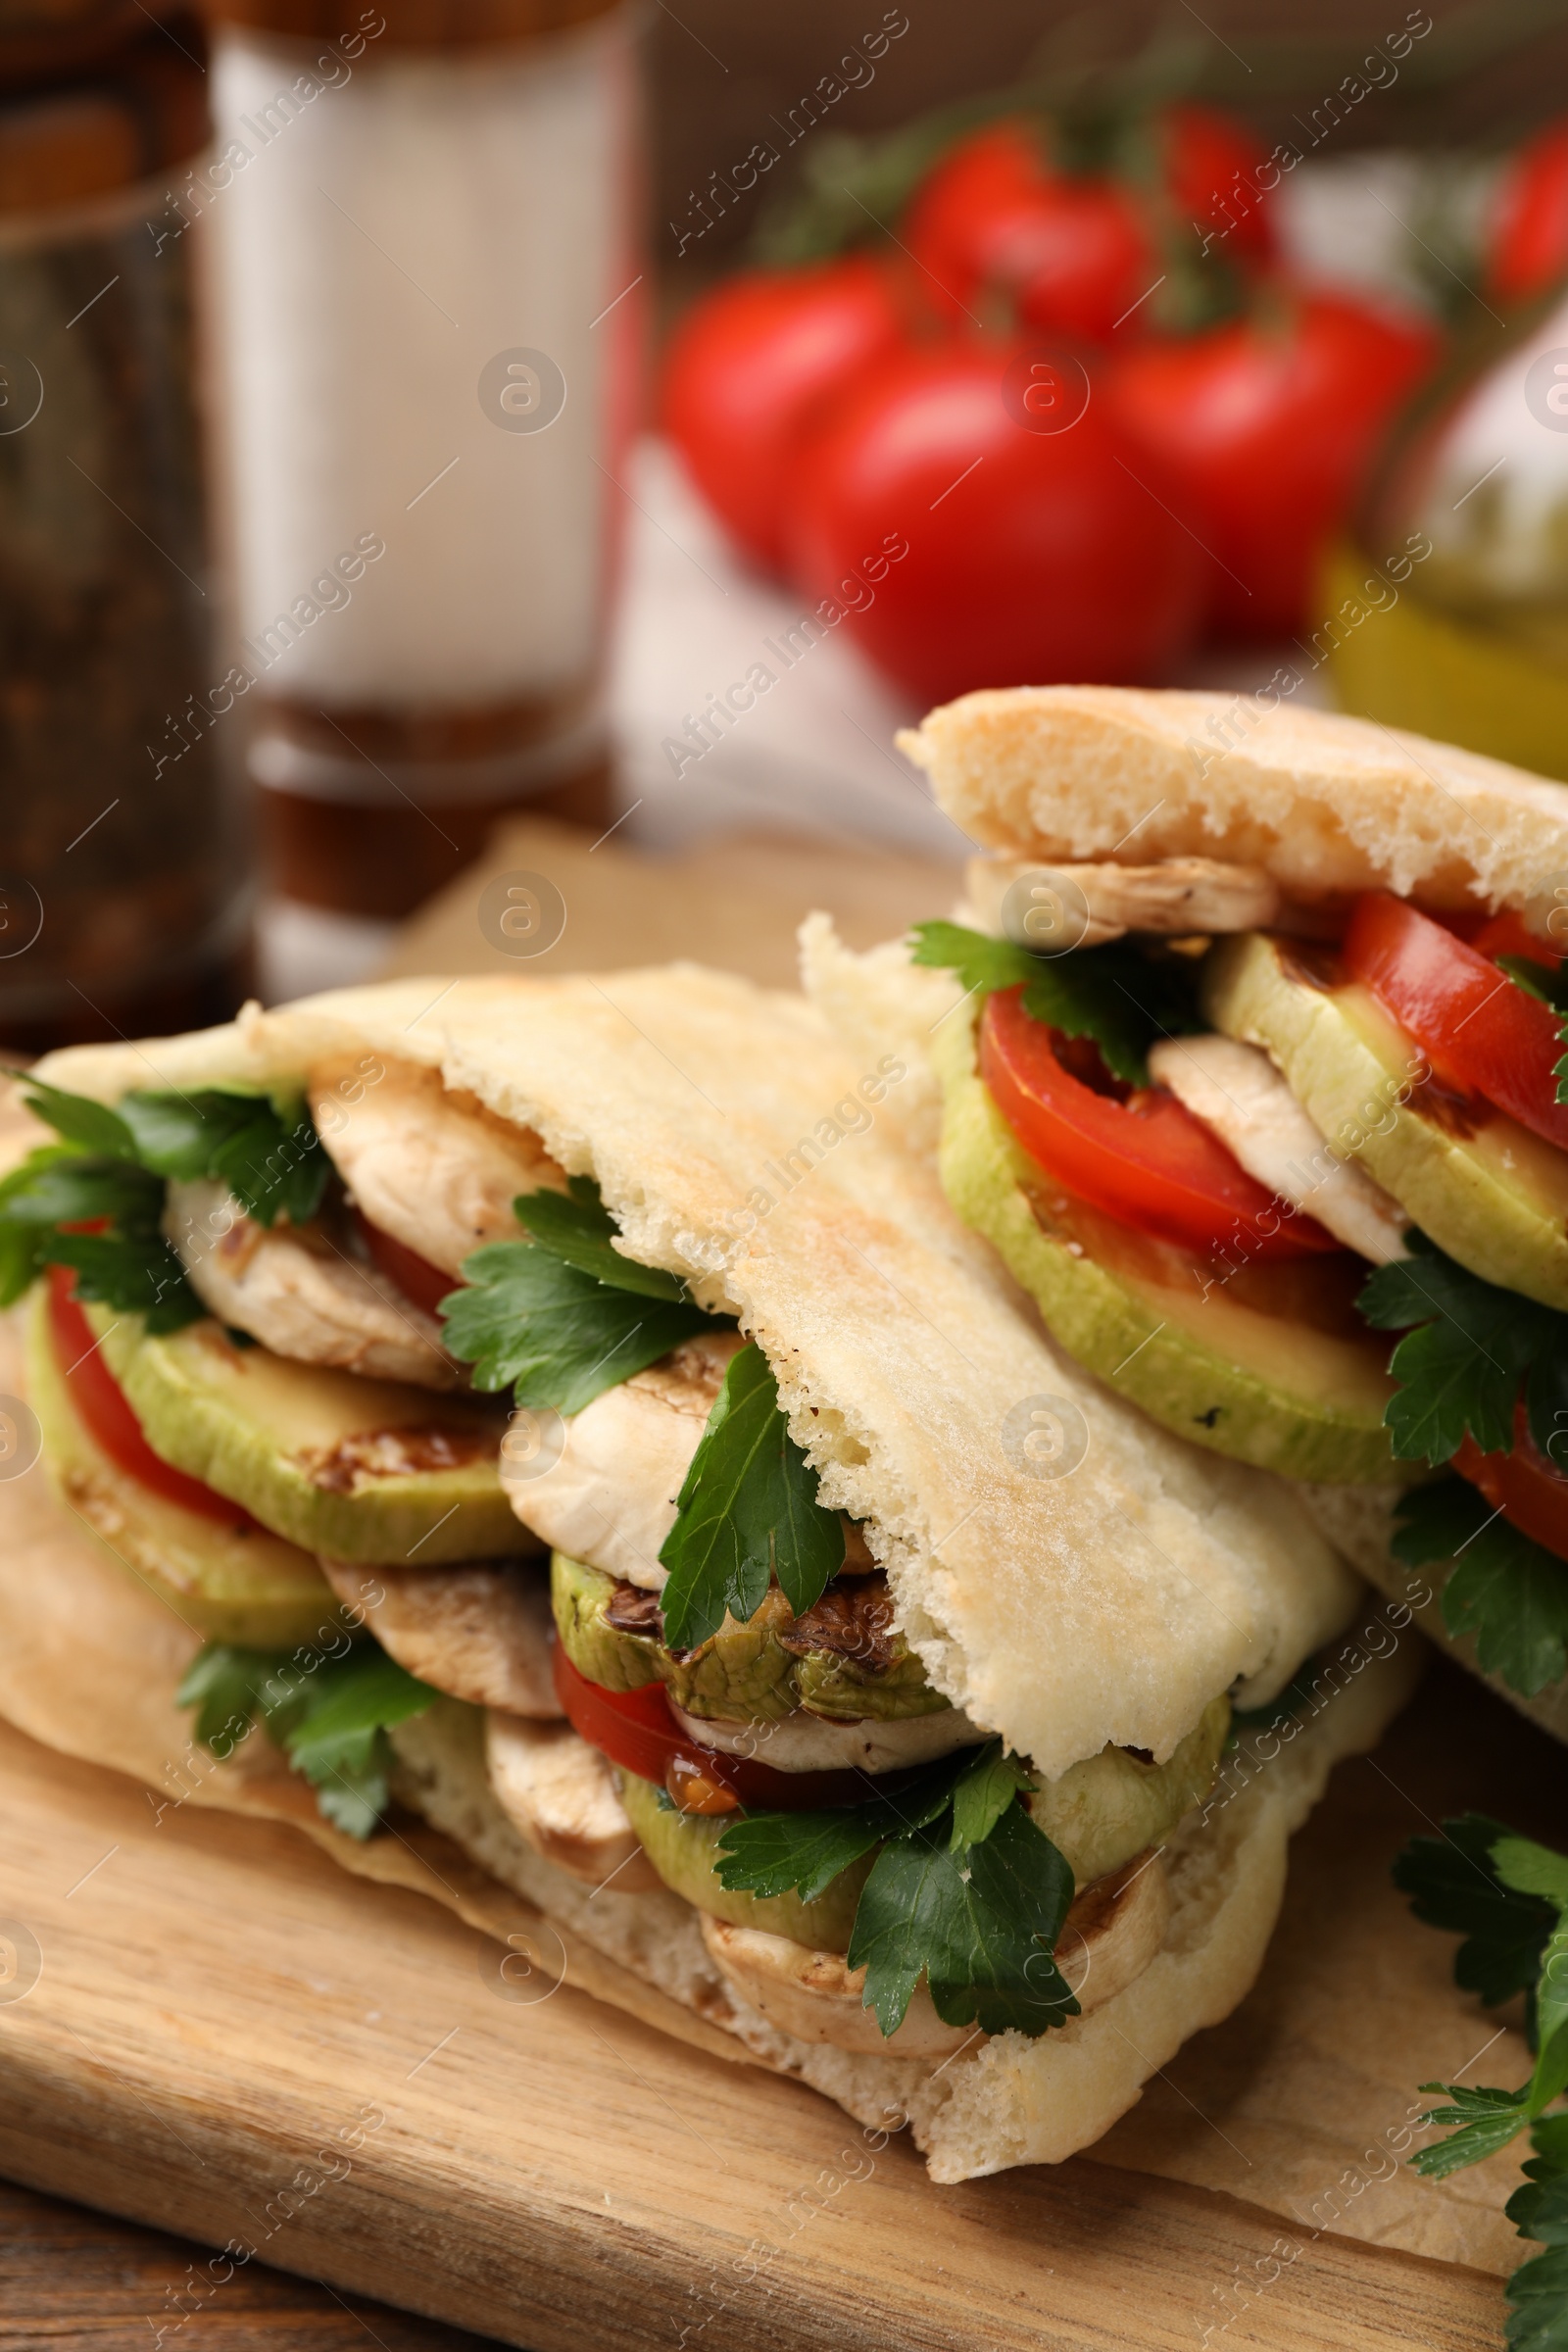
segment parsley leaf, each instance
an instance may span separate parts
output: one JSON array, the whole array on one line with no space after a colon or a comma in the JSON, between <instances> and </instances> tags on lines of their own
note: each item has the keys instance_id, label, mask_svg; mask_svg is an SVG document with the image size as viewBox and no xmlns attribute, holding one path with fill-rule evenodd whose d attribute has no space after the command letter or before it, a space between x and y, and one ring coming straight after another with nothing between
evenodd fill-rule
<instances>
[{"instance_id":1,"label":"parsley leaf","mask_svg":"<svg viewBox=\"0 0 1568 2352\"><path fill-rule=\"evenodd\" d=\"M1421 2151L1411 2165L1429 2178L1441 2178L1497 2152L1529 2127L1533 2155L1523 2166L1526 2180L1505 2206L1521 2236L1544 2243L1549 2251L1521 2266L1506 2282L1511 2311L1506 2331L1511 2352L1568 2352L1568 2115L1543 2113L1568 2087L1568 1857L1507 1832L1485 1816L1470 1815L1444 1824L1445 1839L1412 1839L1394 1865L1396 1882L1415 1894L1416 1916L1469 1936L1456 1960L1456 1977L1490 2002L1507 1998L1527 1983L1537 2063L1531 2081L1514 2090L1426 2083L1424 2090L1445 2092L1451 2103L1422 2120L1451 2128L1449 2139Z\"/></svg>"},{"instance_id":2,"label":"parsley leaf","mask_svg":"<svg viewBox=\"0 0 1568 2352\"><path fill-rule=\"evenodd\" d=\"M296 1225L307 1222L318 1212L331 1167L302 1098L294 1098L281 1109L269 1095L208 1088L190 1096L145 1091L129 1093L120 1103L120 1114L132 1136L141 1164L171 1179L189 1180L204 1177L222 1180L254 1221L270 1228L281 1213Z\"/></svg>"},{"instance_id":3,"label":"parsley leaf","mask_svg":"<svg viewBox=\"0 0 1568 2352\"><path fill-rule=\"evenodd\" d=\"M1474 1812L1444 1823L1441 1837L1415 1837L1404 1846L1392 1868L1396 1886L1412 1897L1411 1912L1424 1923L1464 1936L1454 1963L1455 1982L1491 2007L1533 1987L1556 1915L1554 1906L1512 1879L1504 1879L1494 1857L1518 1844L1495 1820Z\"/></svg>"},{"instance_id":4,"label":"parsley leaf","mask_svg":"<svg viewBox=\"0 0 1568 2352\"><path fill-rule=\"evenodd\" d=\"M1496 2153L1529 2125L1529 2083L1516 2090L1448 2084L1433 2082L1418 2086L1426 2093L1446 2093L1452 2104L1429 2110L1420 2121L1451 2132L1448 2138L1421 2150L1412 2160L1413 2169L1430 2179L1442 2179Z\"/></svg>"},{"instance_id":5,"label":"parsley leaf","mask_svg":"<svg viewBox=\"0 0 1568 2352\"><path fill-rule=\"evenodd\" d=\"M848 1960L867 1969L864 2003L875 2011L884 2035L895 2032L922 1976L945 2022L1037 2034L1078 2013L1078 2004L1054 1961L1054 1945L1074 1894L1073 1879L1064 1857L1015 1800L1029 1782L1024 1768L995 1741L940 1760L893 1794L831 1812L752 1814L728 1825L719 1838L717 1865L721 1885L775 1895L795 1888L809 1900L874 1847L880 1847L858 1900Z\"/></svg>"},{"instance_id":6,"label":"parsley leaf","mask_svg":"<svg viewBox=\"0 0 1568 2352\"><path fill-rule=\"evenodd\" d=\"M115 1109L18 1072L28 1103L65 1141L36 1150L0 1184L0 1305L14 1301L51 1262L75 1267L79 1298L145 1315L151 1333L172 1331L207 1313L187 1279L181 1259L161 1230L167 1179L209 1176L223 1180L256 1220L270 1226L281 1212L301 1223L317 1212L329 1170L326 1156L300 1100L284 1113L266 1096L214 1089L190 1097L133 1091ZM85 1224L108 1228L85 1233L69 1229Z\"/></svg>"},{"instance_id":7,"label":"parsley leaf","mask_svg":"<svg viewBox=\"0 0 1568 2352\"><path fill-rule=\"evenodd\" d=\"M1568 1667L1568 1564L1516 1529L1467 1480L1451 1477L1407 1493L1397 1506L1398 1524L1390 1546L1394 1556L1410 1567L1454 1561L1442 1592L1443 1618L1450 1634L1476 1636L1478 1661L1487 1672L1499 1674L1512 1690L1527 1697L1561 1680Z\"/></svg>"},{"instance_id":8,"label":"parsley leaf","mask_svg":"<svg viewBox=\"0 0 1568 2352\"><path fill-rule=\"evenodd\" d=\"M881 1850L859 1898L848 1955L851 1967L866 1965L865 2005L874 2009L885 2036L895 2032L923 1974L938 2014L950 2025L975 2024L990 2034L1015 2028L1035 2035L1078 2013L1078 2003L1055 1965L1053 1948L1073 1897L1073 1879L1065 1859L1020 1806L1009 1805L982 1843L954 1850L939 1829L922 1828L890 1840Z\"/></svg>"},{"instance_id":9,"label":"parsley leaf","mask_svg":"<svg viewBox=\"0 0 1568 2352\"><path fill-rule=\"evenodd\" d=\"M913 926L911 960L916 967L954 969L965 994L988 993L1030 982L1040 968L1041 958L1004 938L982 933L947 920L926 920Z\"/></svg>"},{"instance_id":10,"label":"parsley leaf","mask_svg":"<svg viewBox=\"0 0 1568 2352\"><path fill-rule=\"evenodd\" d=\"M513 1385L517 1405L555 1409L569 1417L713 1320L693 1304L656 1301L629 1290L613 1289L533 1242L501 1242L478 1249L463 1264L467 1286L440 1301L450 1351L474 1365L474 1387L487 1393Z\"/></svg>"},{"instance_id":11,"label":"parsley leaf","mask_svg":"<svg viewBox=\"0 0 1568 2352\"><path fill-rule=\"evenodd\" d=\"M0 1183L0 1305L12 1303L51 1262L76 1267L78 1297L146 1315L150 1331L170 1332L207 1312L186 1280L182 1263L162 1232L163 1181L124 1157L81 1154L66 1144L38 1148ZM109 1226L107 1231L83 1232L61 1229L86 1223Z\"/></svg>"},{"instance_id":12,"label":"parsley leaf","mask_svg":"<svg viewBox=\"0 0 1568 2352\"><path fill-rule=\"evenodd\" d=\"M1016 1795L1031 1790L1038 1785L1019 1757L1002 1748L998 1742L988 1742L984 1747L971 1752L953 1791L954 1818L950 1844L954 1851L984 1843Z\"/></svg>"},{"instance_id":13,"label":"parsley leaf","mask_svg":"<svg viewBox=\"0 0 1568 2352\"><path fill-rule=\"evenodd\" d=\"M197 1655L178 1689L178 1704L198 1707L194 1736L220 1758L228 1755L258 1716L290 1762L316 1788L321 1814L352 1838L368 1838L387 1809L391 1753L386 1730L428 1707L440 1693L411 1675L370 1641L332 1660L314 1653L264 1651L212 1642Z\"/></svg>"},{"instance_id":14,"label":"parsley leaf","mask_svg":"<svg viewBox=\"0 0 1568 2352\"><path fill-rule=\"evenodd\" d=\"M1555 1461L1568 1424L1568 1316L1480 1278L1443 1254L1422 1233L1410 1232L1411 1256L1380 1267L1369 1277L1356 1301L1361 1316L1375 1328L1409 1331L1394 1349L1389 1369L1402 1385L1384 1414L1398 1457L1440 1462L1449 1459L1469 1433L1483 1451L1511 1451L1521 1382L1532 1435L1539 1448Z\"/></svg>"},{"instance_id":15,"label":"parsley leaf","mask_svg":"<svg viewBox=\"0 0 1568 2352\"><path fill-rule=\"evenodd\" d=\"M58 1089L24 1070L8 1068L3 1073L22 1082L27 1107L78 1150L103 1158L134 1159L137 1155L134 1140L123 1119L114 1110L96 1101Z\"/></svg>"},{"instance_id":16,"label":"parsley leaf","mask_svg":"<svg viewBox=\"0 0 1568 2352\"><path fill-rule=\"evenodd\" d=\"M1156 1037L1197 1029L1192 994L1182 986L1178 967L1157 963L1124 941L1043 958L1014 944L945 921L927 921L914 927L912 960L923 967L955 969L966 993L986 993L1022 984L1024 1011L1069 1038L1092 1037L1108 1070L1135 1088L1151 1084L1146 1053Z\"/></svg>"},{"instance_id":17,"label":"parsley leaf","mask_svg":"<svg viewBox=\"0 0 1568 2352\"><path fill-rule=\"evenodd\" d=\"M972 1761L973 1750L940 1759L895 1794L871 1794L863 1804L816 1811L751 1812L731 1823L720 1840L716 1864L721 1886L773 1897L794 1890L809 1901L819 1896L840 1873L887 1838L930 1825L949 1809L958 1772Z\"/></svg>"},{"instance_id":18,"label":"parsley leaf","mask_svg":"<svg viewBox=\"0 0 1568 2352\"><path fill-rule=\"evenodd\" d=\"M727 1614L744 1624L760 1609L773 1576L797 1616L813 1605L845 1559L840 1517L816 1502L817 1479L789 1431L770 1365L756 1343L748 1343L733 1357L679 1494L675 1523L661 1548L660 1559L669 1573L662 1597L666 1642L673 1648L696 1648L717 1633Z\"/></svg>"},{"instance_id":19,"label":"parsley leaf","mask_svg":"<svg viewBox=\"0 0 1568 2352\"><path fill-rule=\"evenodd\" d=\"M486 1245L463 1262L466 1286L440 1301L447 1345L454 1354L474 1365L474 1387L487 1392L513 1385L518 1406L553 1409L569 1416L717 1319L693 1303L678 1277L640 1265L609 1247L613 1225L592 1179L576 1178L567 1197L542 1190L516 1198L513 1208L533 1239Z\"/></svg>"},{"instance_id":20,"label":"parsley leaf","mask_svg":"<svg viewBox=\"0 0 1568 2352\"><path fill-rule=\"evenodd\" d=\"M1568 1014L1568 975L1561 967L1515 956L1500 956L1494 960L1521 988L1559 1014ZM1558 1103L1568 1102L1568 1054L1554 1065L1553 1074L1557 1081L1554 1100ZM1568 1046L1568 1021L1558 1028L1558 1041Z\"/></svg>"},{"instance_id":21,"label":"parsley leaf","mask_svg":"<svg viewBox=\"0 0 1568 2352\"><path fill-rule=\"evenodd\" d=\"M592 1178L569 1178L567 1195L545 1189L518 1198L514 1208L534 1242L557 1257L612 1289L670 1301L689 1301L689 1293L680 1278L667 1270L642 1265L611 1247L616 1229Z\"/></svg>"},{"instance_id":22,"label":"parsley leaf","mask_svg":"<svg viewBox=\"0 0 1568 2352\"><path fill-rule=\"evenodd\" d=\"M1506 2339L1510 2352L1568 2352L1568 2178L1554 2177L1542 2186L1518 2190L1504 2209L1523 2236L1547 2241L1550 2249L1523 2265L1505 2283L1512 2308L1507 2322Z\"/></svg>"},{"instance_id":23,"label":"parsley leaf","mask_svg":"<svg viewBox=\"0 0 1568 2352\"><path fill-rule=\"evenodd\" d=\"M290 1099L283 1109L268 1094L236 1089L205 1089L193 1094L133 1090L114 1109L22 1072L28 1106L71 1143L93 1157L132 1161L159 1176L183 1180L221 1178L257 1222L270 1227L281 1212L299 1224L315 1215L331 1169L301 1096Z\"/></svg>"},{"instance_id":24,"label":"parsley leaf","mask_svg":"<svg viewBox=\"0 0 1568 2352\"><path fill-rule=\"evenodd\" d=\"M1449 1459L1469 1433L1483 1451L1512 1450L1515 1407L1524 1376L1531 1373L1531 1430L1544 1451L1554 1434L1550 1418L1555 1382L1568 1374L1568 1316L1479 1278L1441 1252L1424 1235L1411 1231L1411 1256L1377 1268L1356 1300L1361 1317L1375 1328L1408 1330L1392 1354L1389 1370L1402 1385L1385 1412L1397 1457L1438 1463Z\"/></svg>"}]
</instances>

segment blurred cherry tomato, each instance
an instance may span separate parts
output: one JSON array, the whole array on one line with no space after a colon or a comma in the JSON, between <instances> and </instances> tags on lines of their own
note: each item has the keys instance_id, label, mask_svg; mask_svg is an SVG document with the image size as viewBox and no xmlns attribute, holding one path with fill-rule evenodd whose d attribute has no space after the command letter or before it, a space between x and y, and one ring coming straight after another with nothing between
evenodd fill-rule
<instances>
[{"instance_id":1,"label":"blurred cherry tomato","mask_svg":"<svg viewBox=\"0 0 1568 2352\"><path fill-rule=\"evenodd\" d=\"M1431 366L1440 340L1430 323L1348 296L1302 293L1186 338L1155 338L1130 347L1111 362L1106 406L1142 448L1162 461L1214 562L1212 619L1222 631L1246 637L1278 637L1310 625L1322 555L1354 501L1387 420Z\"/></svg>"},{"instance_id":2,"label":"blurred cherry tomato","mask_svg":"<svg viewBox=\"0 0 1568 2352\"><path fill-rule=\"evenodd\" d=\"M1489 258L1489 292L1506 302L1525 301L1544 292L1568 271L1568 123L1560 122L1545 129L1520 147L1504 166L1494 200Z\"/></svg>"},{"instance_id":3,"label":"blurred cherry tomato","mask_svg":"<svg viewBox=\"0 0 1568 2352\"><path fill-rule=\"evenodd\" d=\"M899 351L868 365L803 440L791 477L792 575L809 598L831 601L871 660L927 703L979 687L1051 682L1139 682L1158 677L1192 646L1207 584L1203 556L1175 517L1157 466L1126 442L1094 398L1066 430L1029 430L1020 415L1051 413L1017 391L1015 371L1029 360L1012 348L969 341L932 349Z\"/></svg>"},{"instance_id":4,"label":"blurred cherry tomato","mask_svg":"<svg viewBox=\"0 0 1568 2352\"><path fill-rule=\"evenodd\" d=\"M817 403L868 359L900 340L901 317L885 271L862 256L801 269L753 270L738 274L693 305L676 329L666 361L662 419L700 489L746 552L771 570L783 563L781 490L795 436Z\"/></svg>"},{"instance_id":5,"label":"blurred cherry tomato","mask_svg":"<svg viewBox=\"0 0 1568 2352\"><path fill-rule=\"evenodd\" d=\"M1263 265L1275 258L1276 240L1260 173L1268 155L1244 124L1216 110L1189 105L1170 108L1158 122L1163 137L1163 173L1178 220L1219 242L1221 249L1241 264Z\"/></svg>"},{"instance_id":6,"label":"blurred cherry tomato","mask_svg":"<svg viewBox=\"0 0 1568 2352\"><path fill-rule=\"evenodd\" d=\"M1158 209L1138 183L1103 172L1070 172L1054 165L1039 132L1016 122L983 131L952 149L916 192L904 233L932 300L952 318L968 313L993 325L996 297L1004 298L1012 323L1103 341L1152 292L1160 274ZM1182 106L1152 119L1148 130L1156 148L1154 173L1180 236L1195 226L1240 263L1266 260L1273 240L1255 179L1262 154L1247 130L1209 110Z\"/></svg>"}]
</instances>

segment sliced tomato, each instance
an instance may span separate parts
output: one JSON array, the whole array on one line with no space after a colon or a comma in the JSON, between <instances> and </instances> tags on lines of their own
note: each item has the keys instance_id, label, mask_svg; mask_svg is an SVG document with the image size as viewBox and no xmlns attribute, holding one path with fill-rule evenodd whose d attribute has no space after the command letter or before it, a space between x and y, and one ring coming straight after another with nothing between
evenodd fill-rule
<instances>
[{"instance_id":1,"label":"sliced tomato","mask_svg":"<svg viewBox=\"0 0 1568 2352\"><path fill-rule=\"evenodd\" d=\"M612 1692L583 1677L558 1642L554 1649L555 1688L572 1728L614 1762L644 1779L664 1786L679 1810L708 1814L735 1810L812 1810L862 1803L871 1795L893 1791L909 1777L906 1772L873 1777L855 1770L790 1773L703 1746L682 1731L672 1713L662 1685L657 1683L630 1693Z\"/></svg>"},{"instance_id":2,"label":"sliced tomato","mask_svg":"<svg viewBox=\"0 0 1568 2352\"><path fill-rule=\"evenodd\" d=\"M462 1286L461 1281L448 1276L429 1261L369 1222L356 1206L353 1211L356 1227L372 1261L383 1274L397 1286L411 1302L432 1315L436 1314L441 1300Z\"/></svg>"},{"instance_id":3,"label":"sliced tomato","mask_svg":"<svg viewBox=\"0 0 1568 2352\"><path fill-rule=\"evenodd\" d=\"M1073 1193L1139 1231L1200 1252L1241 1242L1250 1257L1260 1262L1337 1250L1342 1247L1311 1218L1294 1211L1245 1172L1229 1150L1163 1088L1135 1089L1074 1075L1069 1059L1084 1064L1080 1041L1069 1041L1023 1010L1020 988L990 996L981 1022L981 1072L1005 1120L1027 1152Z\"/></svg>"},{"instance_id":4,"label":"sliced tomato","mask_svg":"<svg viewBox=\"0 0 1568 2352\"><path fill-rule=\"evenodd\" d=\"M56 1263L47 1269L50 1331L57 1361L68 1382L73 1404L91 1437L117 1466L153 1492L199 1516L234 1528L254 1528L258 1523L239 1505L161 1459L148 1444L132 1408L106 1362L96 1337L75 1295L76 1269Z\"/></svg>"},{"instance_id":5,"label":"sliced tomato","mask_svg":"<svg viewBox=\"0 0 1568 2352\"><path fill-rule=\"evenodd\" d=\"M1448 929L1388 893L1370 893L1357 901L1344 946L1345 967L1350 977L1364 984L1426 1054L1439 1080L1464 1093L1478 1094L1546 1141L1568 1149L1568 1105L1555 1102L1555 1064L1563 1054L1558 1016L1508 977L1488 956L1454 936ZM1537 960L1552 959L1537 950Z\"/></svg>"},{"instance_id":6,"label":"sliced tomato","mask_svg":"<svg viewBox=\"0 0 1568 2352\"><path fill-rule=\"evenodd\" d=\"M1559 1468L1538 1448L1530 1431L1523 1401L1516 1410L1513 1451L1484 1454L1468 1435L1450 1466L1476 1487L1509 1523L1558 1556L1568 1560L1568 1468Z\"/></svg>"}]
</instances>

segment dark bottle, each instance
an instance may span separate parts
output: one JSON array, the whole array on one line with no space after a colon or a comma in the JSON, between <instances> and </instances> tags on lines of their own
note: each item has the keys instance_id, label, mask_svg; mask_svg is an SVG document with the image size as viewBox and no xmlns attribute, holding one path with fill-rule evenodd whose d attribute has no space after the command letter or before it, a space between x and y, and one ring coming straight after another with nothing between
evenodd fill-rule
<instances>
[{"instance_id":1,"label":"dark bottle","mask_svg":"<svg viewBox=\"0 0 1568 2352\"><path fill-rule=\"evenodd\" d=\"M247 926L235 799L220 783L221 745L211 706L215 637L202 449L194 382L190 251L162 232L168 183L208 139L201 30L190 19L99 3L8 11L0 40L0 1043L23 1049L199 1024L231 1010L243 984Z\"/></svg>"}]
</instances>

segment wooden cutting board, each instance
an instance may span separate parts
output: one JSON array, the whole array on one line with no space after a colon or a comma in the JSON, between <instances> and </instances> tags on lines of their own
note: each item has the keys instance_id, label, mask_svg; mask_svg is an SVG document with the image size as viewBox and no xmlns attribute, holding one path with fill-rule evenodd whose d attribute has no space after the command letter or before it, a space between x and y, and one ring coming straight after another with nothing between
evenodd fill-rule
<instances>
[{"instance_id":1,"label":"wooden cutting board","mask_svg":"<svg viewBox=\"0 0 1568 2352\"><path fill-rule=\"evenodd\" d=\"M504 1974L500 1946L419 1896L347 1877L286 1826L152 1803L131 1780L64 1758L0 1726L0 2174L223 2248L147 2327L152 2342L199 2352L202 2318L251 2258L541 2351L885 2352L890 2343L956 2352L1214 2345L1480 2352L1500 2342L1498 2195L1487 2191L1486 2271L1364 2241L1412 2230L1407 2174L1358 2203L1313 2203L1344 2159L1332 2134L1290 2174L1298 2075L1339 2076L1356 2132L1379 2134L1424 2072L1452 2071L1494 2029L1447 1985L1448 1946L1412 1924L1387 1885L1387 1854L1425 1820L1467 1801L1512 1811L1528 1831L1567 1797L1568 1758L1469 1685L1432 1684L1376 1764L1349 1764L1299 1844L1289 1906L1260 1989L1227 2026L1195 2040L1093 2158L935 2189L906 2139L865 2132L804 2087L669 2038L524 1962ZM552 962L622 963L684 949L787 980L793 925L813 902L835 906L859 945L951 903L953 875L912 861L754 843L657 865L531 825L500 844L497 867L551 871L573 915ZM450 889L399 957L404 969L487 962L472 878ZM1280 2182L1300 2180L1300 2219L1281 2221Z\"/></svg>"},{"instance_id":2,"label":"wooden cutting board","mask_svg":"<svg viewBox=\"0 0 1568 2352\"><path fill-rule=\"evenodd\" d=\"M0 2173L139 2219L541 2351L887 2352L891 2344L955 2352L1192 2350L1233 2306L1217 2299L1239 2276L1267 2279L1282 2224L1243 2201L1081 2160L937 2190L905 2139L870 2137L808 2089L681 2045L538 1973L504 1987L497 1946L421 1898L351 1880L290 1830L183 1808L161 1819L131 1781L58 1757L0 1725L6 1931L36 1984L0 2006ZM1411 2343L1470 2352L1497 2341L1501 2299L1494 2278L1324 2234L1305 2247L1233 2329L1239 2344L1304 2352L1330 2342L1366 2352ZM198 2271L183 2303L153 2318L170 2326L221 2298L233 2254Z\"/></svg>"}]
</instances>

